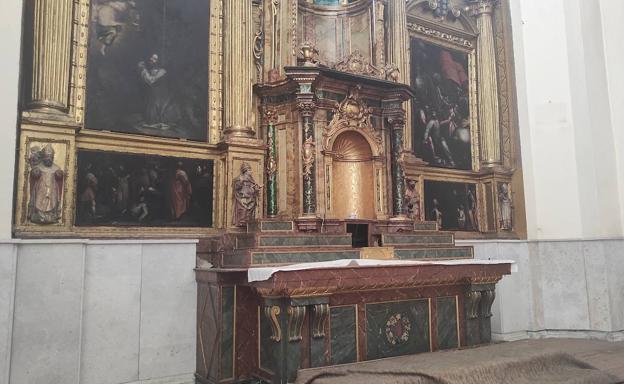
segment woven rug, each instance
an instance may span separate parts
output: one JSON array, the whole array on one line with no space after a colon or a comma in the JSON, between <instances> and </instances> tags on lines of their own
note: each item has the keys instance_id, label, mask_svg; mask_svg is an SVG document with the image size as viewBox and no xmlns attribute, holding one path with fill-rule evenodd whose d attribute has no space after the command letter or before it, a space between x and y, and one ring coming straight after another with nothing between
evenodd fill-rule
<instances>
[{"instance_id":1,"label":"woven rug","mask_svg":"<svg viewBox=\"0 0 624 384\"><path fill-rule=\"evenodd\" d=\"M300 370L296 384L363 384L368 383L391 384L511 384L558 383L581 384L610 384L623 383L621 379L600 370L565 353L535 352L528 356L511 357L507 356L495 356L486 361L472 362L459 360L455 366L448 363L426 365L416 356L408 356L337 366L329 368Z\"/></svg>"}]
</instances>

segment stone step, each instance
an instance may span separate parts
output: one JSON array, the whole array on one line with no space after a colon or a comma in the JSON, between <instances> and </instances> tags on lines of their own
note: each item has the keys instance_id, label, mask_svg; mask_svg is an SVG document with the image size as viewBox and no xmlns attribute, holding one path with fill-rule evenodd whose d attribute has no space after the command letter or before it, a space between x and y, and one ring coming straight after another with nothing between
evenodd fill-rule
<instances>
[{"instance_id":1,"label":"stone step","mask_svg":"<svg viewBox=\"0 0 624 384\"><path fill-rule=\"evenodd\" d=\"M247 231L251 233L256 232L295 232L295 225L293 221L283 220L284 221L276 220L259 220L252 223L247 223Z\"/></svg>"},{"instance_id":2,"label":"stone step","mask_svg":"<svg viewBox=\"0 0 624 384\"><path fill-rule=\"evenodd\" d=\"M282 233L269 234L265 233L254 233L250 234L241 234L236 236L236 240L235 249L266 248L286 248L309 247L351 247L352 243L351 234L340 234L336 235L324 234L306 234L298 233L294 234Z\"/></svg>"},{"instance_id":3,"label":"stone step","mask_svg":"<svg viewBox=\"0 0 624 384\"><path fill-rule=\"evenodd\" d=\"M444 259L470 259L474 258L472 247L438 247L434 248L428 247L408 247L404 248L395 248L394 252L394 256L396 259L407 260L421 260Z\"/></svg>"},{"instance_id":4,"label":"stone step","mask_svg":"<svg viewBox=\"0 0 624 384\"><path fill-rule=\"evenodd\" d=\"M452 233L440 233L436 232L418 233L414 233L402 233L382 234L382 246L389 246L416 245L421 246L425 245L430 246L443 246L454 245L454 238Z\"/></svg>"}]
</instances>

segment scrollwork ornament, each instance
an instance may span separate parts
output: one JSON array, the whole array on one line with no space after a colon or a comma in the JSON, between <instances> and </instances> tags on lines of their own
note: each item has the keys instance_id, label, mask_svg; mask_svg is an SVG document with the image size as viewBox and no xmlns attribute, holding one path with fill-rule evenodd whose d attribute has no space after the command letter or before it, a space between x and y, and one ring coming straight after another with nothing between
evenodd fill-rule
<instances>
[{"instance_id":1,"label":"scrollwork ornament","mask_svg":"<svg viewBox=\"0 0 624 384\"><path fill-rule=\"evenodd\" d=\"M281 310L279 306L266 306L264 309L265 316L269 319L271 325L272 333L270 337L271 340L277 343L281 341L282 337L281 333L281 329L278 318L280 314Z\"/></svg>"},{"instance_id":2,"label":"scrollwork ornament","mask_svg":"<svg viewBox=\"0 0 624 384\"><path fill-rule=\"evenodd\" d=\"M315 146L313 137L307 137L303 145L302 157L303 159L303 176L310 177L313 173L316 155L315 154Z\"/></svg>"}]
</instances>

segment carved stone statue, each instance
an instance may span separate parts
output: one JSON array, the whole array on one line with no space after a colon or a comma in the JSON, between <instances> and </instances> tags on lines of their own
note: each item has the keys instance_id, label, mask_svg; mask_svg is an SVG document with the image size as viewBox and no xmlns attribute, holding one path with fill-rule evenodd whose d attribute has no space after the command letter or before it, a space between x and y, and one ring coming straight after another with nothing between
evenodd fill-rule
<instances>
[{"instance_id":1,"label":"carved stone statue","mask_svg":"<svg viewBox=\"0 0 624 384\"><path fill-rule=\"evenodd\" d=\"M512 230L512 201L511 196L509 190L509 185L505 183L499 185L500 187L498 196L499 208L499 214L500 230Z\"/></svg>"},{"instance_id":2,"label":"carved stone statue","mask_svg":"<svg viewBox=\"0 0 624 384\"><path fill-rule=\"evenodd\" d=\"M34 146L30 155L29 162L31 167L29 175L30 197L27 216L28 220L33 223L42 224L55 224L61 219L63 189L65 173L54 162L54 148L49 144L39 151Z\"/></svg>"},{"instance_id":3,"label":"carved stone statue","mask_svg":"<svg viewBox=\"0 0 624 384\"><path fill-rule=\"evenodd\" d=\"M411 179L407 179L407 186L404 197L405 203L404 208L405 206L406 215L411 219L416 221L420 220L420 196L418 191L416 187L416 181Z\"/></svg>"},{"instance_id":4,"label":"carved stone statue","mask_svg":"<svg viewBox=\"0 0 624 384\"><path fill-rule=\"evenodd\" d=\"M243 162L240 167L240 175L234 179L233 189L234 187L233 215L232 222L234 226L243 226L255 218L255 211L257 206L259 194L262 186L256 183L251 173L251 167L248 163Z\"/></svg>"}]
</instances>

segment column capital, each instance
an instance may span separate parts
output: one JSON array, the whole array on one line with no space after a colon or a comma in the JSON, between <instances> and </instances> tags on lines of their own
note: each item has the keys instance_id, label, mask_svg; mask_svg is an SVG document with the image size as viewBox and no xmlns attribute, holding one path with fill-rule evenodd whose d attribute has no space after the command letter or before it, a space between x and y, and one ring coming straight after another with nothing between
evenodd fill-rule
<instances>
[{"instance_id":1,"label":"column capital","mask_svg":"<svg viewBox=\"0 0 624 384\"><path fill-rule=\"evenodd\" d=\"M486 14L491 15L495 7L500 0L468 0L471 9L474 16L481 16Z\"/></svg>"},{"instance_id":2,"label":"column capital","mask_svg":"<svg viewBox=\"0 0 624 384\"><path fill-rule=\"evenodd\" d=\"M265 125L274 124L272 125L277 124L278 118L277 108L273 106L267 106L265 105L262 109L262 114L263 122Z\"/></svg>"},{"instance_id":3,"label":"column capital","mask_svg":"<svg viewBox=\"0 0 624 384\"><path fill-rule=\"evenodd\" d=\"M315 112L317 107L315 98L313 93L301 93L296 95L297 101L297 108L303 117L312 117Z\"/></svg>"}]
</instances>

